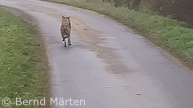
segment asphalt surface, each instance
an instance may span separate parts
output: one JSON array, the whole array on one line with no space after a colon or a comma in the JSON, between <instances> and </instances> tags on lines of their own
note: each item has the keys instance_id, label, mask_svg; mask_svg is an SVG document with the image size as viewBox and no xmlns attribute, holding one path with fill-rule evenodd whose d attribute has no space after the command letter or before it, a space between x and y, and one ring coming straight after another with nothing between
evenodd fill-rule
<instances>
[{"instance_id":1,"label":"asphalt surface","mask_svg":"<svg viewBox=\"0 0 193 108\"><path fill-rule=\"evenodd\" d=\"M16 8L30 15L39 28L45 40L45 44L47 49L47 53L51 69L52 93L53 97L68 99L70 98L75 99L84 99L86 102L86 106L79 106L81 108L193 108L193 72L184 66L177 60L141 36L133 32L117 22L96 13L81 9L63 5L34 0L0 0L0 5ZM71 16L72 28L72 46L64 48L59 29L61 22L61 15ZM61 107L61 108L76 107L78 106L59 106L55 105L56 108Z\"/></svg>"}]
</instances>

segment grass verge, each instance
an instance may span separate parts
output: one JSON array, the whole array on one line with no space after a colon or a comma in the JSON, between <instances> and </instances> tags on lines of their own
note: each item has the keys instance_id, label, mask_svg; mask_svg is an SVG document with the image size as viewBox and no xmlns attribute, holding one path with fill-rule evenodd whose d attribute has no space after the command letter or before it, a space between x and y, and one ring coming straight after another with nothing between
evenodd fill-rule
<instances>
[{"instance_id":1,"label":"grass verge","mask_svg":"<svg viewBox=\"0 0 193 108\"><path fill-rule=\"evenodd\" d=\"M11 102L15 102L16 97L29 100L30 99L39 99L46 95L45 92L47 88L48 72L47 74L48 69L47 64L47 59L45 55L44 46L42 43L42 38L41 40L37 30L31 25L23 21L19 18L15 16L11 13L4 9L0 8L0 100L1 100L6 97L10 98ZM26 105L28 106L17 106L20 108L32 108L35 106L31 105ZM6 108L11 108L16 107L15 105L10 106ZM3 106L0 102L0 108L3 108ZM37 105L36 108L38 107Z\"/></svg>"},{"instance_id":2,"label":"grass verge","mask_svg":"<svg viewBox=\"0 0 193 108\"><path fill-rule=\"evenodd\" d=\"M179 58L186 64L190 67L193 67L193 29L189 29L187 25L183 23L178 21L172 20L168 18L160 16L137 11L129 10L125 8L118 8L114 7L107 3L98 2L94 2L87 0L43 0L46 1L50 1L54 2L61 3L87 9L106 15L132 28L142 34L154 43L173 54L174 55Z\"/></svg>"}]
</instances>

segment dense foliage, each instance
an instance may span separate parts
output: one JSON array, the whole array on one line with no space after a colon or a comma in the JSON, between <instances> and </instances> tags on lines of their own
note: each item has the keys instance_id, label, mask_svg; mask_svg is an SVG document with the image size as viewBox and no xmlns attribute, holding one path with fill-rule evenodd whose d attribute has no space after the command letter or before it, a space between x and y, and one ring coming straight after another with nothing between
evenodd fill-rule
<instances>
[{"instance_id":1,"label":"dense foliage","mask_svg":"<svg viewBox=\"0 0 193 108\"><path fill-rule=\"evenodd\" d=\"M192 15L193 7L193 0L101 0L104 2L109 2L113 3L115 7L125 6L129 8L130 9L140 10L143 11L156 13L162 15L167 16L171 18L179 20L184 21L189 24L193 26L193 13Z\"/></svg>"}]
</instances>

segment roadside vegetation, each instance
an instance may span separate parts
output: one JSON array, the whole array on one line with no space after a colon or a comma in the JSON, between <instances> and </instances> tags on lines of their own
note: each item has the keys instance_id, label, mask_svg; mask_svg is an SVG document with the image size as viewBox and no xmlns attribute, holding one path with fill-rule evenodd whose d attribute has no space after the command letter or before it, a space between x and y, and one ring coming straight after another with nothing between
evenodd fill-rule
<instances>
[{"instance_id":1,"label":"roadside vegetation","mask_svg":"<svg viewBox=\"0 0 193 108\"><path fill-rule=\"evenodd\" d=\"M6 97L11 98L9 99L13 101L11 102L15 102L16 97L24 99L36 99L43 98L43 95L45 95L47 82L48 76L47 69L47 62L44 50L44 48L41 41L42 41L39 35L38 36L38 31L31 25L21 20L20 18L16 17L11 13L1 8L0 9L0 99L1 103L0 104L0 108L5 108L2 106L2 102L1 100ZM32 106L18 106L20 108L31 108L35 106L30 105ZM16 107L15 105L7 107L7 108L11 108Z\"/></svg>"},{"instance_id":2,"label":"roadside vegetation","mask_svg":"<svg viewBox=\"0 0 193 108\"><path fill-rule=\"evenodd\" d=\"M99 0L43 0L46 1L50 1L65 4L87 9L98 12L98 13L106 15L124 24L133 29L141 34L142 34L154 43L166 50L168 51L177 57L181 59L181 61L191 67L193 66L193 29L192 29L186 24L182 22L165 17L154 14L152 14L145 12L133 10L129 9L125 7L114 7L112 4L103 2Z\"/></svg>"}]
</instances>

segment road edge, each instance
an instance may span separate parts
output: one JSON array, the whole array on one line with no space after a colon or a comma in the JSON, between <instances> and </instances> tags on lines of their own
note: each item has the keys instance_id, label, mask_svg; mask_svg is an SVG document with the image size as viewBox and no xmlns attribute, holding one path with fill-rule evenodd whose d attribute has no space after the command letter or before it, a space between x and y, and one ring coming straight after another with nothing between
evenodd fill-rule
<instances>
[{"instance_id":1,"label":"road edge","mask_svg":"<svg viewBox=\"0 0 193 108\"><path fill-rule=\"evenodd\" d=\"M40 92L43 94L39 94L42 96L43 99L45 97L48 102L49 100L52 95L51 90L51 71L48 58L47 49L45 44L45 40L41 33L39 28L38 25L37 20L32 16L23 11L16 8L4 6L5 5L0 5L2 8L10 12L17 17L18 17L25 22L30 25L33 30L31 30L36 32L33 34L37 34L37 41L39 41L40 45L40 49L42 49L42 51L40 51L40 55L42 59L41 58L41 62L38 63L38 66L41 66L41 69L45 69L45 73L42 74L45 74L45 78L44 82L45 86L44 86L42 91ZM41 106L39 107L53 108L50 105L46 104L46 106Z\"/></svg>"}]
</instances>

